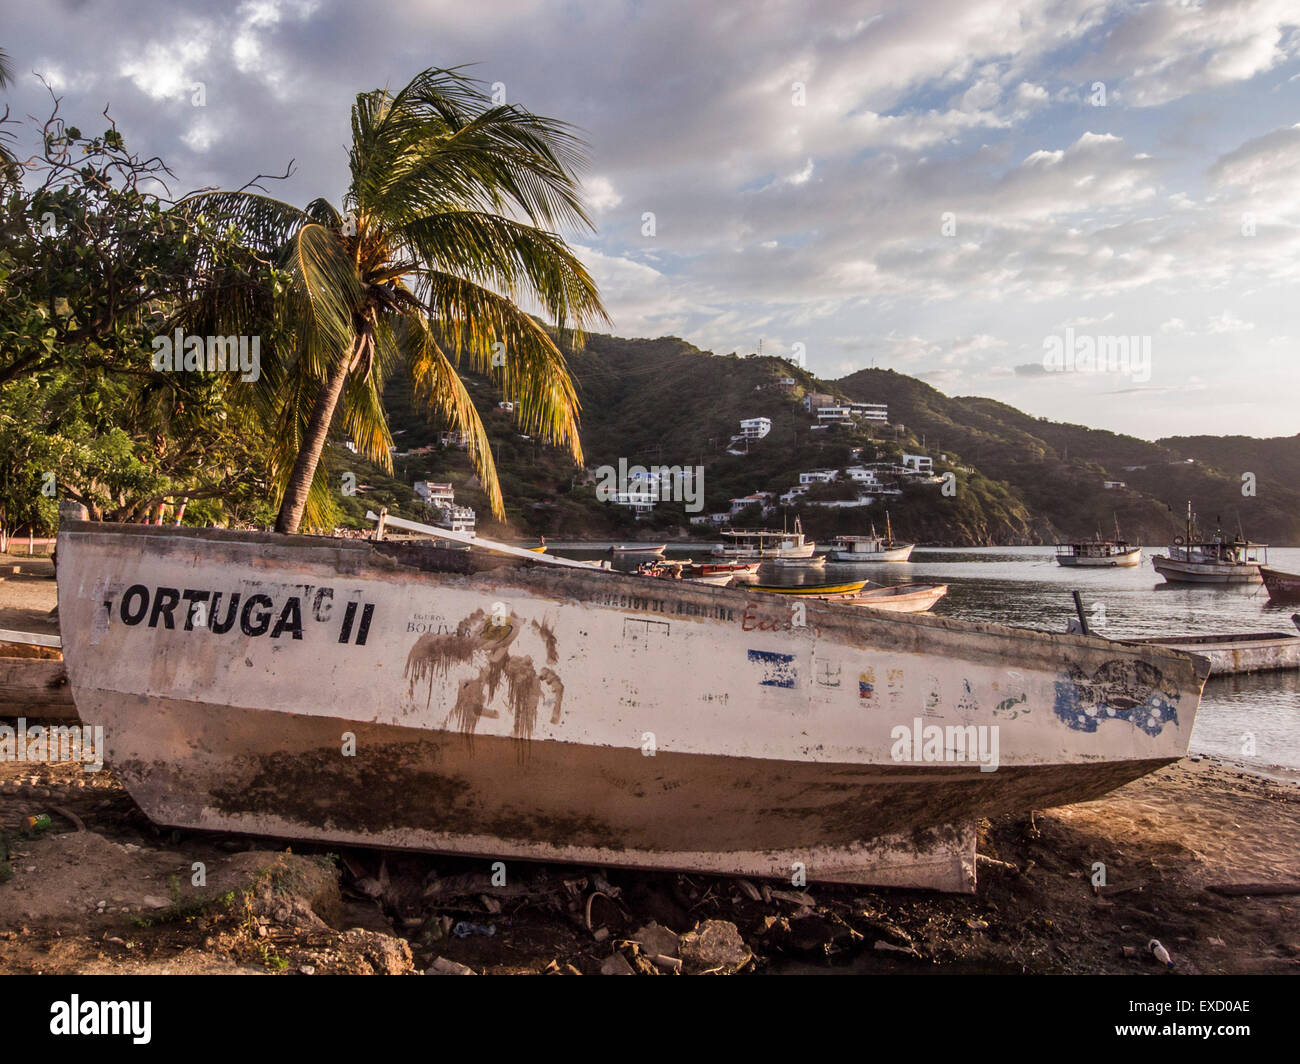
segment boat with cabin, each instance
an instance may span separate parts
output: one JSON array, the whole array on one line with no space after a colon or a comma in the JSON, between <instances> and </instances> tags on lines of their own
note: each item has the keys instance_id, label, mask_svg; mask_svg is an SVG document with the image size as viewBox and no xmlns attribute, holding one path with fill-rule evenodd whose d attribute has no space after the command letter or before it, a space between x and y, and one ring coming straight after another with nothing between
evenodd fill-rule
<instances>
[{"instance_id":1,"label":"boat with cabin","mask_svg":"<svg viewBox=\"0 0 1300 1064\"><path fill-rule=\"evenodd\" d=\"M830 561L840 564L891 562L907 562L914 548L915 543L901 543L894 541L888 512L886 512L886 536L878 537L873 523L870 536L854 535L837 536L831 541L829 555Z\"/></svg>"},{"instance_id":2,"label":"boat with cabin","mask_svg":"<svg viewBox=\"0 0 1300 1064\"><path fill-rule=\"evenodd\" d=\"M1099 532L1092 540L1056 543L1055 548L1055 557L1058 564L1064 567L1135 567L1140 565L1142 557L1141 546L1134 546L1120 536L1118 523L1116 519L1115 539L1102 539Z\"/></svg>"},{"instance_id":3,"label":"boat with cabin","mask_svg":"<svg viewBox=\"0 0 1300 1064\"><path fill-rule=\"evenodd\" d=\"M1267 564L1267 544L1254 543L1242 537L1240 531L1235 539L1229 541L1219 529L1212 537L1200 536L1189 501L1185 536L1175 538L1166 555L1155 555L1152 559L1153 567L1168 582L1177 583L1228 585L1258 584L1262 582L1261 566Z\"/></svg>"},{"instance_id":4,"label":"boat with cabin","mask_svg":"<svg viewBox=\"0 0 1300 1064\"><path fill-rule=\"evenodd\" d=\"M713 548L712 555L718 559L749 562L754 561L764 562L793 559L807 559L815 556L816 542L805 540L800 518L796 517L793 531L753 530L731 528L722 530L723 542Z\"/></svg>"}]
</instances>

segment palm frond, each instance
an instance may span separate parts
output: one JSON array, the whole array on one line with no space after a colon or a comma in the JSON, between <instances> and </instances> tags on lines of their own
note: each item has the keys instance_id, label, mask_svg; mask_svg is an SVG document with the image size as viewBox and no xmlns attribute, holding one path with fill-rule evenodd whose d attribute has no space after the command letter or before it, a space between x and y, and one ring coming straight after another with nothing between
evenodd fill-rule
<instances>
[{"instance_id":1,"label":"palm frond","mask_svg":"<svg viewBox=\"0 0 1300 1064\"><path fill-rule=\"evenodd\" d=\"M449 337L457 362L464 358L471 370L486 374L499 383L506 399L515 403L515 416L523 431L570 452L576 462L583 461L578 429L580 405L562 353L542 325L504 296L449 273L430 271L421 274L420 295L441 335Z\"/></svg>"},{"instance_id":2,"label":"palm frond","mask_svg":"<svg viewBox=\"0 0 1300 1064\"><path fill-rule=\"evenodd\" d=\"M466 436L468 453L487 497L491 513L504 521L504 506L490 442L470 395L452 363L437 342L427 322L416 314L404 314L394 321L394 338L410 372L415 397L438 414L444 423Z\"/></svg>"},{"instance_id":3,"label":"palm frond","mask_svg":"<svg viewBox=\"0 0 1300 1064\"><path fill-rule=\"evenodd\" d=\"M582 263L557 234L501 216L475 211L452 211L414 220L400 227L400 234L412 257L436 270L452 273L482 286L501 291L514 301L537 301L549 319L562 329L573 327L577 343L584 331L597 322L609 323L594 281Z\"/></svg>"},{"instance_id":4,"label":"palm frond","mask_svg":"<svg viewBox=\"0 0 1300 1064\"><path fill-rule=\"evenodd\" d=\"M299 357L304 371L323 380L340 358L347 357L355 336L355 318L365 303L365 293L353 262L335 231L315 222L301 226L291 239L285 264L292 283L284 302L286 330L299 335Z\"/></svg>"}]
</instances>

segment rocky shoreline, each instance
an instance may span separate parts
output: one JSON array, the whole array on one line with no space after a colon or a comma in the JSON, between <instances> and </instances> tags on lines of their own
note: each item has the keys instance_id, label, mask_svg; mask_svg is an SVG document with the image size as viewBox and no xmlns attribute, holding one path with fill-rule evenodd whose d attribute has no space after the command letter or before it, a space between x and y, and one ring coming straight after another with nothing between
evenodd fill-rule
<instances>
[{"instance_id":1,"label":"rocky shoreline","mask_svg":"<svg viewBox=\"0 0 1300 1064\"><path fill-rule=\"evenodd\" d=\"M89 774L72 765L0 765L0 955L0 973L525 974L617 974L854 972L1157 973L1165 970L1146 952L1149 939L1160 939L1182 973L1300 973L1300 786L1247 773L1229 762L1187 759L1090 803L981 823L978 892L965 896L562 866L292 845L277 840L175 831L152 825L108 770ZM49 827L29 828L28 818L45 816ZM1105 885L1095 884L1098 863L1105 865Z\"/></svg>"}]
</instances>

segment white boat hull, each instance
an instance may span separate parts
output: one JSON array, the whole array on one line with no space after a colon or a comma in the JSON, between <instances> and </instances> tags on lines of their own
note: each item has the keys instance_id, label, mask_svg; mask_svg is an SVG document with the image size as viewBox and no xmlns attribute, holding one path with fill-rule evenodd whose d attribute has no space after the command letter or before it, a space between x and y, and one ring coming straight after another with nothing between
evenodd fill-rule
<instances>
[{"instance_id":1,"label":"white boat hull","mask_svg":"<svg viewBox=\"0 0 1300 1064\"><path fill-rule=\"evenodd\" d=\"M1166 581L1180 583L1231 585L1259 584L1263 581L1259 564L1226 564L1189 561L1174 559L1164 555L1155 555L1152 559L1153 567Z\"/></svg>"},{"instance_id":2,"label":"white boat hull","mask_svg":"<svg viewBox=\"0 0 1300 1064\"><path fill-rule=\"evenodd\" d=\"M916 544L907 544L896 548L878 551L860 552L832 549L829 553L829 557L832 562L843 564L862 563L895 562L907 562Z\"/></svg>"},{"instance_id":3,"label":"white boat hull","mask_svg":"<svg viewBox=\"0 0 1300 1064\"><path fill-rule=\"evenodd\" d=\"M973 890L973 818L1091 798L1184 755L1204 678L1204 662L1171 651L938 618L889 616L824 602L785 601L758 593L540 565L472 571L475 557L413 545L170 528L72 524L59 537L60 615L69 680L83 722L104 725L108 759L146 815L164 825L487 856L788 877L797 862L811 880ZM897 742L896 728L913 724L998 736L997 766Z\"/></svg>"},{"instance_id":4,"label":"white boat hull","mask_svg":"<svg viewBox=\"0 0 1300 1064\"><path fill-rule=\"evenodd\" d=\"M1100 557L1057 554L1056 559L1059 564L1064 567L1135 567L1140 565L1142 558L1141 548L1136 548L1131 551Z\"/></svg>"}]
</instances>

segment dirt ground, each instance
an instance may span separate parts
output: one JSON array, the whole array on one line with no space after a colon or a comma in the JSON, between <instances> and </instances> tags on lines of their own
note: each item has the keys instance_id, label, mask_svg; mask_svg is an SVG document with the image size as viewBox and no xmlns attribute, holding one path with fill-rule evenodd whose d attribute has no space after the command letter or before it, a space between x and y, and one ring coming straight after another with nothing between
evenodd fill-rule
<instances>
[{"instance_id":1,"label":"dirt ground","mask_svg":"<svg viewBox=\"0 0 1300 1064\"><path fill-rule=\"evenodd\" d=\"M737 880L722 877L508 863L505 885L493 885L491 861L364 850L336 850L275 840L170 830L147 821L109 769L87 774L78 766L0 763L0 973L540 973L559 974L711 972L772 973L1162 973L1145 946L1157 937L1182 973L1300 973L1300 783L1258 776L1215 758L1190 758L1123 787L1098 801L981 823L978 891L973 896ZM53 582L37 571L14 575L0 556L0 627L52 632ZM28 826L39 815L49 816L49 826Z\"/></svg>"}]
</instances>

